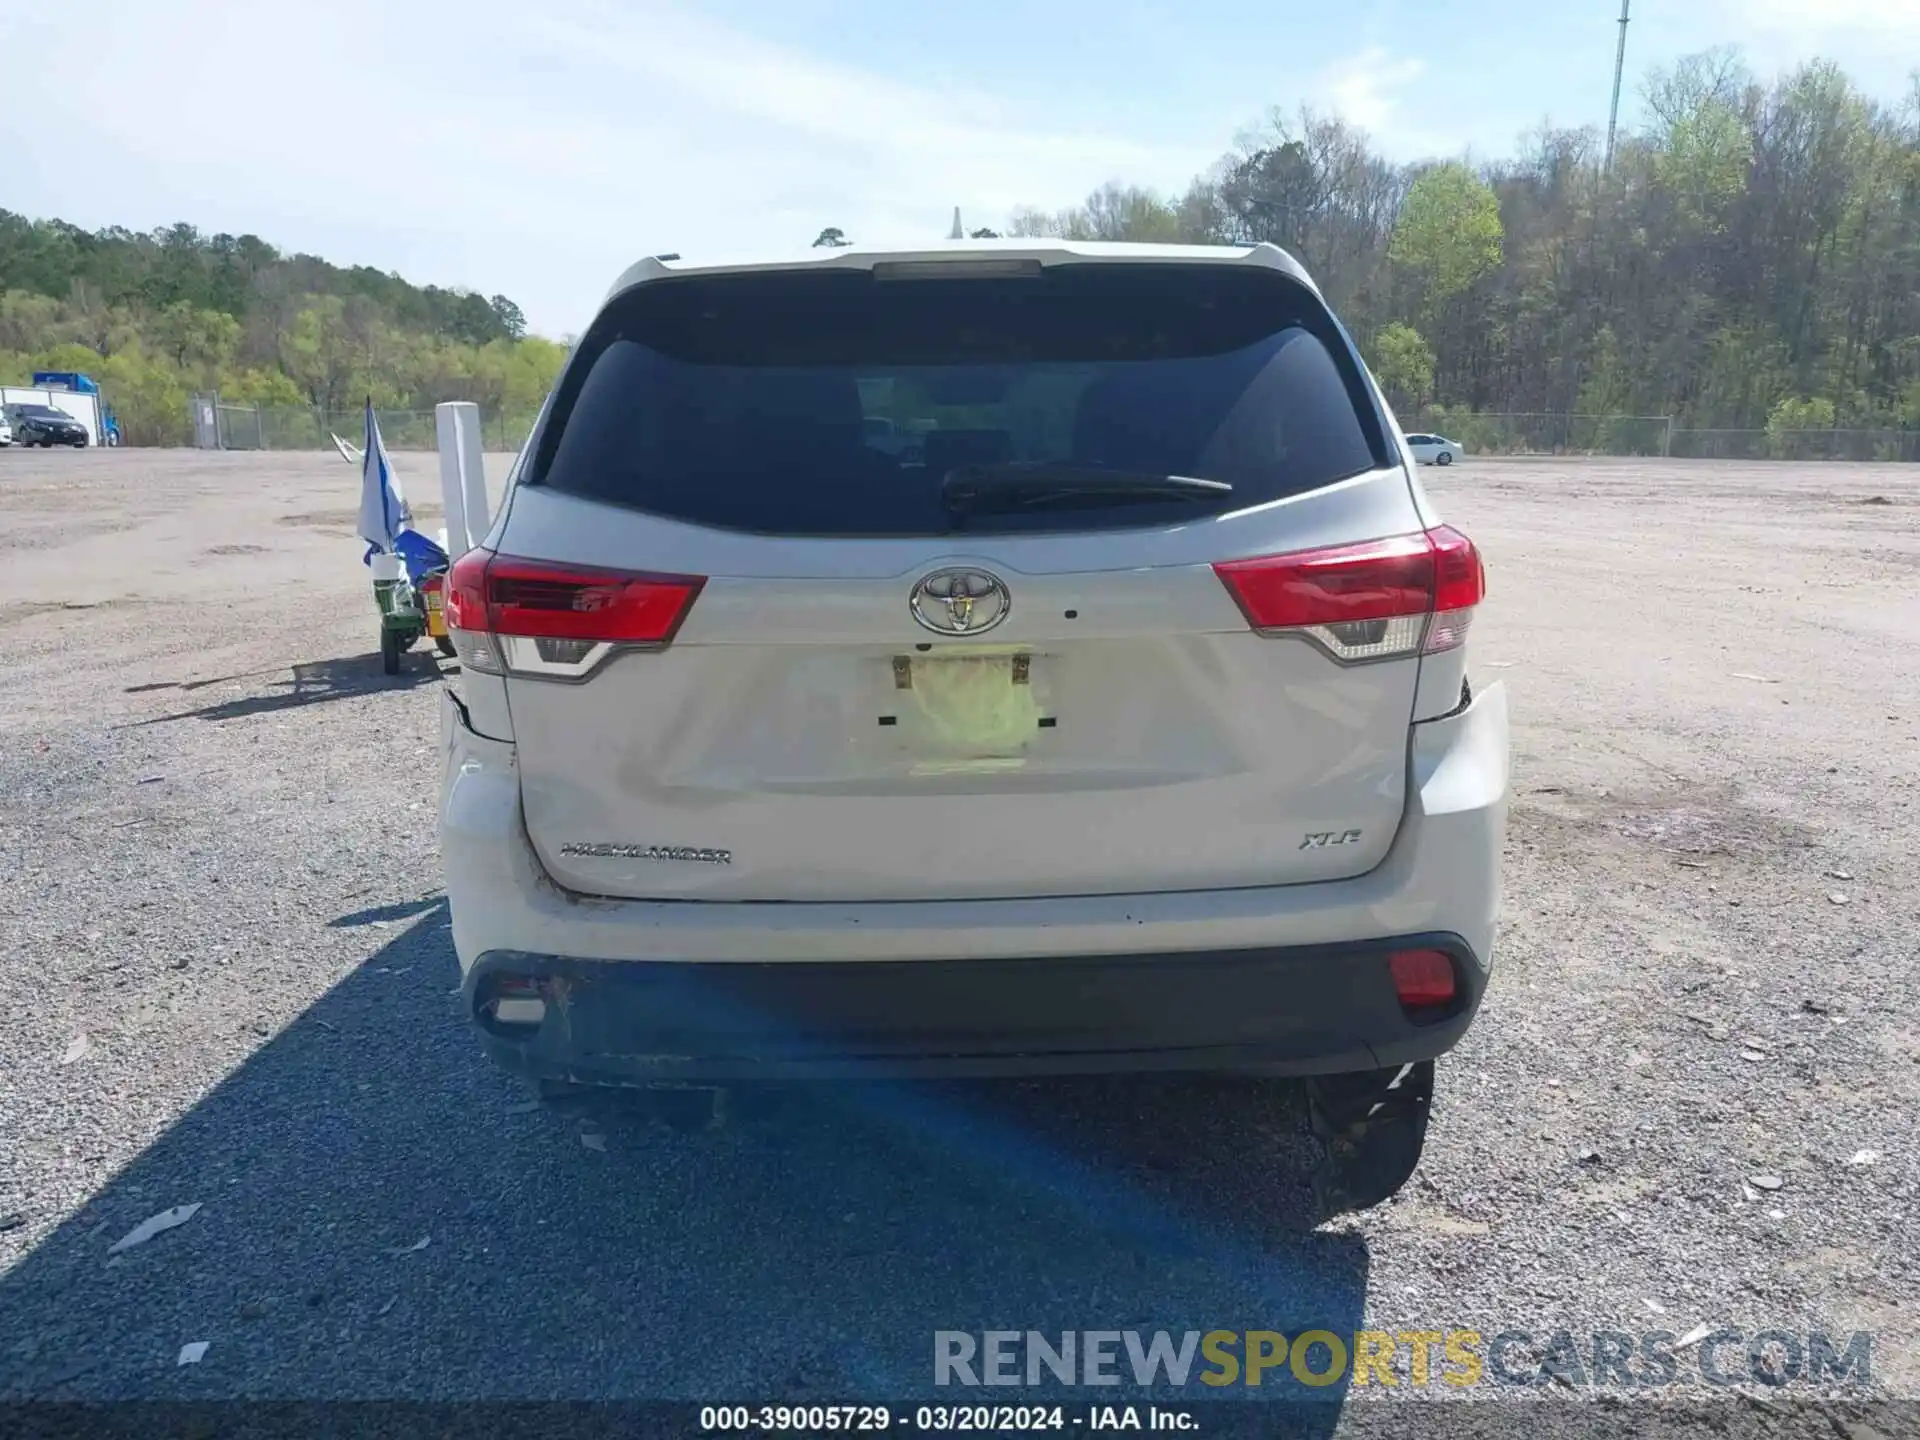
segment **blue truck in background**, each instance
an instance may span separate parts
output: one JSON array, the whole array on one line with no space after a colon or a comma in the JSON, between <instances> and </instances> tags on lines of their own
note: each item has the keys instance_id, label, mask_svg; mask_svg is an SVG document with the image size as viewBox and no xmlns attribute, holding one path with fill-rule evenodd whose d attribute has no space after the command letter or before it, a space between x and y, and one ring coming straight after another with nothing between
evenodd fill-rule
<instances>
[{"instance_id":1,"label":"blue truck in background","mask_svg":"<svg viewBox=\"0 0 1920 1440\"><path fill-rule=\"evenodd\" d=\"M102 394L97 383L88 375L75 372L35 371L32 377L33 387L60 390L93 396L99 422L99 444L117 446L122 443L120 427L117 418Z\"/></svg>"}]
</instances>

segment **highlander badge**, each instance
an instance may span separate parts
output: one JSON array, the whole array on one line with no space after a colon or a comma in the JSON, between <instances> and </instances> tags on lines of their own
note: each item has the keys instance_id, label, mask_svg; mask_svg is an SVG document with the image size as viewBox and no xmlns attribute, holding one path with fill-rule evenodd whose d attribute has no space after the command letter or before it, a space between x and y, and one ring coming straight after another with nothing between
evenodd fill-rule
<instances>
[{"instance_id":1,"label":"highlander badge","mask_svg":"<svg viewBox=\"0 0 1920 1440\"><path fill-rule=\"evenodd\" d=\"M732 859L730 850L677 846L568 842L561 846L561 854L597 858L616 858L655 861L684 861L728 865Z\"/></svg>"}]
</instances>

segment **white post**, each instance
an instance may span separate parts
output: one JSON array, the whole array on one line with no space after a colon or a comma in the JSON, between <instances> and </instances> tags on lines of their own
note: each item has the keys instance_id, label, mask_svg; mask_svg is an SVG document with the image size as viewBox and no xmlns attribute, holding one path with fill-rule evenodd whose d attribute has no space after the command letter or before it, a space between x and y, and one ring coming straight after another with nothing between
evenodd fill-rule
<instances>
[{"instance_id":1,"label":"white post","mask_svg":"<svg viewBox=\"0 0 1920 1440\"><path fill-rule=\"evenodd\" d=\"M436 407L436 435L446 523L446 547L450 560L456 560L472 548L465 510L463 481L459 457L459 437L455 404L441 404Z\"/></svg>"},{"instance_id":2,"label":"white post","mask_svg":"<svg viewBox=\"0 0 1920 1440\"><path fill-rule=\"evenodd\" d=\"M478 406L470 402L447 402L436 406L436 423L443 487L446 492L450 555L456 557L481 542L490 528L490 510L485 477L481 427ZM460 522L457 534L454 523L457 503Z\"/></svg>"},{"instance_id":3,"label":"white post","mask_svg":"<svg viewBox=\"0 0 1920 1440\"><path fill-rule=\"evenodd\" d=\"M459 410L460 462L469 535L474 546L483 541L491 528L490 506L484 463L484 446L479 408L476 404L462 403Z\"/></svg>"}]
</instances>

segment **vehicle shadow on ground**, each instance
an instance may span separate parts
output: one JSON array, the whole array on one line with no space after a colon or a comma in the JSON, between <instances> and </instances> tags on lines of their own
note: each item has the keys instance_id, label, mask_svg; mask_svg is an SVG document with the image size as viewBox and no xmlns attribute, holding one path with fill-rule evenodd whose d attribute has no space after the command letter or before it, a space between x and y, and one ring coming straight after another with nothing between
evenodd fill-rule
<instances>
[{"instance_id":1,"label":"vehicle shadow on ground","mask_svg":"<svg viewBox=\"0 0 1920 1440\"><path fill-rule=\"evenodd\" d=\"M263 669L195 680L181 681L161 681L125 686L122 693L131 694L150 693L165 690L172 690L185 693L216 686L278 673L278 666Z\"/></svg>"},{"instance_id":2,"label":"vehicle shadow on ground","mask_svg":"<svg viewBox=\"0 0 1920 1440\"><path fill-rule=\"evenodd\" d=\"M436 911L444 915L446 904L444 899L430 897L416 900L381 905L339 916L328 922L328 928L356 928L374 924L387 924L412 919L430 911Z\"/></svg>"},{"instance_id":3,"label":"vehicle shadow on ground","mask_svg":"<svg viewBox=\"0 0 1920 1440\"><path fill-rule=\"evenodd\" d=\"M1116 1345L1122 1385L1096 1391L934 1390L936 1330L1140 1331L1324 1329L1349 1339L1363 1317L1369 1255L1362 1237L1307 1229L1306 1151L1291 1094L1268 1086L1178 1080L835 1088L794 1094L772 1111L691 1135L624 1111L590 1121L526 1107L529 1091L488 1063L459 1013L444 901L420 916L195 1105L0 1282L0 1398L618 1398L835 1403L914 1399L1142 1403L1155 1395L1133 1384L1124 1343ZM1285 1416L1287 1433L1330 1434L1346 1382L1310 1392L1276 1369L1259 1389L1198 1385L1199 1357L1182 1400L1319 1401ZM192 1220L114 1258L107 1247L153 1213L199 1202ZM201 1364L176 1366L181 1345L211 1342Z\"/></svg>"},{"instance_id":4,"label":"vehicle shadow on ground","mask_svg":"<svg viewBox=\"0 0 1920 1440\"><path fill-rule=\"evenodd\" d=\"M292 709L389 690L407 690L438 681L442 674L438 660L430 649L418 647L404 655L400 674L384 675L380 656L376 654L292 665L287 679L276 681L272 688L260 693L134 722L126 728L137 728L187 719L221 721ZM184 690L195 687L190 684L177 687Z\"/></svg>"}]
</instances>

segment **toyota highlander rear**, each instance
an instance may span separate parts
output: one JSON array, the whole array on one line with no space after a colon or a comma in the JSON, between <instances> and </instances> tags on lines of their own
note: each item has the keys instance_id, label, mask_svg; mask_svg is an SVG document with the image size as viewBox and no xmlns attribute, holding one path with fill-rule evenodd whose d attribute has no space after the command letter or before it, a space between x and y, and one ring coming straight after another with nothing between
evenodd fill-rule
<instances>
[{"instance_id":1,"label":"toyota highlander rear","mask_svg":"<svg viewBox=\"0 0 1920 1440\"><path fill-rule=\"evenodd\" d=\"M1331 1154L1367 1151L1372 1177L1333 1184L1335 1198L1367 1204L1417 1155L1434 1057L1457 1041L1476 1008L1490 961L1506 791L1505 698L1469 689L1465 645L1486 584L1478 551L1431 512L1376 386L1310 281L1281 251L1035 243L745 266L640 265L624 277L578 345L525 452L494 531L449 576L447 612L464 673L448 709L443 849L468 1002L496 1057L544 1081L635 1084L830 1075L1216 1068L1314 1076L1315 1118Z\"/></svg>"}]
</instances>

